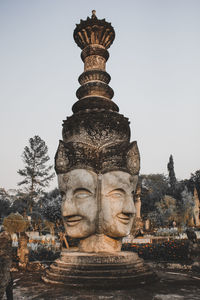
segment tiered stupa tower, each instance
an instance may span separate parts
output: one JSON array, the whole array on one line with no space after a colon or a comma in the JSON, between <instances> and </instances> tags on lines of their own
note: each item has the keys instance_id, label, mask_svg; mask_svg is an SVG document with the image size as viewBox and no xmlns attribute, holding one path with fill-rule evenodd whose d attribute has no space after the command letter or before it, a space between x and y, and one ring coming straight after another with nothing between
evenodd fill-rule
<instances>
[{"instance_id":1,"label":"tiered stupa tower","mask_svg":"<svg viewBox=\"0 0 200 300\"><path fill-rule=\"evenodd\" d=\"M106 71L106 62L109 57L108 49L114 41L115 35L114 28L105 19L101 20L97 18L94 9L91 18L88 17L85 21L81 20L80 24L76 25L74 32L74 39L78 46L82 49L81 58L84 63L84 71L79 77L79 82L81 86L77 89L76 95L79 100L73 105L72 110L74 114L66 119L63 124L63 130L62 134L64 143L73 143L72 149L80 146L80 141L85 144L86 148L90 148L90 152L95 152L94 155L104 146L118 143L118 148L127 148L130 141L130 131L128 118L118 113L120 108L112 101L114 93L112 88L108 85L111 79L110 75ZM98 171L102 168L102 162L97 154L97 159L92 162L90 158L89 159L95 170ZM77 164L81 158L76 156L76 150L73 154ZM83 159L84 168L86 161L85 156L80 155ZM109 154L116 152L113 146ZM56 163L56 170L59 170L59 163ZM139 170L139 164L136 165L137 173ZM97 148L92 150L91 145ZM122 155L123 151L117 151ZM109 163L107 166L110 169ZM123 168L121 160L121 167ZM80 161L80 167L82 166ZM77 142L79 145L75 144Z\"/></svg>"},{"instance_id":2,"label":"tiered stupa tower","mask_svg":"<svg viewBox=\"0 0 200 300\"><path fill-rule=\"evenodd\" d=\"M72 107L73 115L67 118L63 123L62 140L59 144L55 159L55 167L58 178L59 187L62 197L62 214L66 232L69 237L81 239L77 249L62 250L61 257L54 262L43 278L46 282L63 284L70 287L99 288L130 288L139 283L155 279L151 272L135 252L121 252L121 239L129 234L132 228L135 211L133 196L136 191L140 166L140 158L136 140L130 143L130 129L128 119L119 113L119 108L112 100L114 93L109 84L111 77L106 71L106 62L109 57L108 49L114 41L115 32L110 23L98 19L94 10L91 18L88 17L85 21L81 20L74 30L74 40L82 50L81 57L84 63L84 71L79 77L80 86L76 93L78 100Z\"/></svg>"},{"instance_id":3,"label":"tiered stupa tower","mask_svg":"<svg viewBox=\"0 0 200 300\"><path fill-rule=\"evenodd\" d=\"M105 20L98 20L95 14L97 12L93 11L92 18L88 18L85 22L81 20L81 22L74 31L74 39L77 44L82 50L81 57L84 63L84 72L80 75L79 80L81 86L76 92L77 98L82 101L76 103L73 107L73 112L75 112L86 109L108 109L114 111L119 111L118 107L112 102L110 101L113 97L114 93L111 87L108 85L110 81L110 75L106 71L106 62L109 57L109 53L107 50L111 45L115 37L115 33L113 28L110 23L105 22Z\"/></svg>"}]
</instances>

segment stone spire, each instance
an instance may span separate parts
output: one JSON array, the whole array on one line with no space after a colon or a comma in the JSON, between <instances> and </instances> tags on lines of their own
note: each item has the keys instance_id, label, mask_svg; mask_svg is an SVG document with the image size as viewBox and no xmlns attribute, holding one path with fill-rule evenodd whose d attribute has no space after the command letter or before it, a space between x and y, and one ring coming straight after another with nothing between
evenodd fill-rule
<instances>
[{"instance_id":1,"label":"stone spire","mask_svg":"<svg viewBox=\"0 0 200 300\"><path fill-rule=\"evenodd\" d=\"M105 21L105 19L99 20L96 16L96 12L92 10L92 18L88 17L85 21L81 20L74 30L74 39L77 45L82 49L81 56L84 63L84 71L79 77L80 86L76 93L79 100L72 106L73 115L64 120L62 133L63 141L60 141L57 153L55 159L55 167L57 174L65 173L73 169L87 168L97 173L105 173L112 170L118 170L127 172L135 175L139 174L140 164L139 152L136 141L130 143L130 132L129 119L118 113L120 108L111 100L114 94L112 88L108 85L110 81L110 76L106 71L106 62L109 57L108 49L114 41L115 36L115 32L111 24Z\"/></svg>"},{"instance_id":2,"label":"stone spire","mask_svg":"<svg viewBox=\"0 0 200 300\"><path fill-rule=\"evenodd\" d=\"M84 63L84 72L79 77L80 86L76 93L77 98L82 101L75 103L72 109L74 113L81 110L92 109L105 109L115 111L119 111L117 105L111 101L114 94L113 89L108 85L110 81L111 77L106 71L106 62L109 57L109 53L107 49L110 47L114 40L115 36L115 31L111 24L105 21L105 19L99 20L96 16L96 11L93 9L91 18L88 17L85 21L81 20L79 24L76 25L73 36L76 43L82 50L81 55L82 60Z\"/></svg>"}]
</instances>

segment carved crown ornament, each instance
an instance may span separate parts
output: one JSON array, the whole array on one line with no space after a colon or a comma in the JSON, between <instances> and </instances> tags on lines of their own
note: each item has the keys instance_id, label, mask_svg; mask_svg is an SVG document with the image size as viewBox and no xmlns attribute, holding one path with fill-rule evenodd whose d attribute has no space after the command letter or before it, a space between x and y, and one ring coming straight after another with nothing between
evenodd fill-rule
<instances>
[{"instance_id":1,"label":"carved crown ornament","mask_svg":"<svg viewBox=\"0 0 200 300\"><path fill-rule=\"evenodd\" d=\"M140 168L140 157L137 142L135 141L131 143L123 142L114 143L106 145L99 147L91 145L85 143L75 142L64 143L64 142L60 140L58 149L55 158L55 168L57 174L61 174L66 173L74 169L86 169L94 171L96 173L106 173L112 171L118 171L116 170L127 172L133 175L138 175Z\"/></svg>"},{"instance_id":2,"label":"carved crown ornament","mask_svg":"<svg viewBox=\"0 0 200 300\"><path fill-rule=\"evenodd\" d=\"M76 27L74 31L74 39L78 46L82 49L86 48L87 46L92 44L99 45L107 49L110 47L113 42L115 38L115 33L111 23L106 22L105 19L100 20L96 17L96 13L93 9L92 13L92 17L90 19L89 17L84 21L85 20L80 20L80 24L76 24Z\"/></svg>"}]
</instances>

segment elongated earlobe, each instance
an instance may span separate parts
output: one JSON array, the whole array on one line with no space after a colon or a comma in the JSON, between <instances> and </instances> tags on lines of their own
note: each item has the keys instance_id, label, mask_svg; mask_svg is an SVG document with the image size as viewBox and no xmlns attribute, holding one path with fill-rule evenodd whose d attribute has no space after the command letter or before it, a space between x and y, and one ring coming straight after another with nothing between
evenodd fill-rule
<instances>
[{"instance_id":1,"label":"elongated earlobe","mask_svg":"<svg viewBox=\"0 0 200 300\"><path fill-rule=\"evenodd\" d=\"M59 143L59 144L55 157L55 169L58 174L61 173L65 173L69 164L69 160L67 156L66 150L64 144L64 142L60 140Z\"/></svg>"},{"instance_id":2,"label":"elongated earlobe","mask_svg":"<svg viewBox=\"0 0 200 300\"><path fill-rule=\"evenodd\" d=\"M140 166L140 156L138 146L136 141L135 141L130 144L129 149L127 153L127 166L129 170L132 175L137 175L139 174Z\"/></svg>"}]
</instances>

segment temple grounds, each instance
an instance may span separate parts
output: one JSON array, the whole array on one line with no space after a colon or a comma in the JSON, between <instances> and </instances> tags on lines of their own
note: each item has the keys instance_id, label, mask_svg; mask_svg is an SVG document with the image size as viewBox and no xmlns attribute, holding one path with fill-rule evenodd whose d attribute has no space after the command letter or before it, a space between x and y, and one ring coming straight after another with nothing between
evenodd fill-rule
<instances>
[{"instance_id":1,"label":"temple grounds","mask_svg":"<svg viewBox=\"0 0 200 300\"><path fill-rule=\"evenodd\" d=\"M20 269L18 265L18 260L16 254L17 242L13 242L13 253L15 257L12 269L13 287L13 295L14 299L86 299L129 299L138 300L142 299L146 300L187 299L200 299L200 274L199 269L195 271L192 265L193 262L188 258L188 252L189 242L187 238L183 239L173 239L169 237L161 237L150 236L148 237L142 237L134 239L130 243L130 239L126 239L121 250L126 251L137 252L139 255L158 276L158 281L144 286L142 282L140 286L122 290L109 290L79 289L75 286L71 289L59 285L47 284L41 278L45 271L50 265L60 254L58 244L53 241L53 245L50 238L47 239L45 244L44 239L32 239L29 245L29 262L25 270Z\"/></svg>"},{"instance_id":2,"label":"temple grounds","mask_svg":"<svg viewBox=\"0 0 200 300\"><path fill-rule=\"evenodd\" d=\"M169 172L168 178L161 174L144 175L139 177L140 165L140 153L136 141L130 141L130 121L119 112L119 107L112 99L115 93L109 85L111 77L106 70L106 63L109 57L108 49L115 39L115 31L112 25L104 19L98 19L94 9L91 16L77 24L73 34L77 46L81 48L81 56L85 69L78 79L80 85L76 93L78 99L72 107L73 114L63 122L62 135L55 157L55 169L58 179L59 191L54 191L51 196L55 201L40 199L41 190L33 187L36 182L43 187L48 186L49 180L55 175L51 174L46 178L38 179L52 168L51 165L45 172L43 163L48 161L47 147L38 135L30 139L30 148L34 153L30 155L29 147L25 147L24 157L25 169L18 170L18 174L26 178L19 185L31 183L25 198L26 205L20 214L16 212L20 202L11 205L11 213L7 216L9 205L3 221L3 230L1 237L1 295L5 286L7 293L7 299L12 300L12 282L15 299L142 299L147 300L200 299L200 263L199 182L199 171L191 175L190 180L178 181L175 176L173 158L171 154L167 167ZM43 148L42 154L34 152L38 145ZM40 172L36 173L35 165L40 166ZM50 231L48 236L43 232ZM17 240L12 239L15 233ZM36 161L37 156L42 161ZM46 185L42 184L46 179Z\"/></svg>"},{"instance_id":3,"label":"temple grounds","mask_svg":"<svg viewBox=\"0 0 200 300\"><path fill-rule=\"evenodd\" d=\"M57 299L78 300L85 299L89 300L96 299L116 299L149 300L176 300L185 299L196 300L200 299L200 276L195 273L183 270L165 270L154 266L154 269L159 277L159 281L153 284L145 286L135 287L131 290L114 290L116 291L108 290L84 290L76 289L76 286L72 291L61 286L46 284L41 280L42 271L41 271L12 272L14 283L13 295L15 300L27 299ZM2 298L6 300L6 297Z\"/></svg>"}]
</instances>

